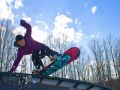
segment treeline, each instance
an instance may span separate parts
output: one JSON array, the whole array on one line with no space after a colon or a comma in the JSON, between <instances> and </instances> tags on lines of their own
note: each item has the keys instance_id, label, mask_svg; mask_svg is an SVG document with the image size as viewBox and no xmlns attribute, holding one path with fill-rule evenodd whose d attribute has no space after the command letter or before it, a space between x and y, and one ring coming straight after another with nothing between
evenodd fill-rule
<instances>
[{"instance_id":1,"label":"treeline","mask_svg":"<svg viewBox=\"0 0 120 90\"><path fill-rule=\"evenodd\" d=\"M10 20L0 20L0 71L8 71L11 66L11 63L13 62L11 62L14 58L15 60L15 52L16 52L14 48L13 49L14 38L14 34L12 33L13 27Z\"/></svg>"}]
</instances>

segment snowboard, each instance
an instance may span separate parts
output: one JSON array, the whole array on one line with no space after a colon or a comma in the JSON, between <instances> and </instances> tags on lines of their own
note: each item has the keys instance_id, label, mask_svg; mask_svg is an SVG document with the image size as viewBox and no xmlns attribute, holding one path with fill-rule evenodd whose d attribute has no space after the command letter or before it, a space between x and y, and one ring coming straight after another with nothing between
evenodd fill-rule
<instances>
[{"instance_id":1,"label":"snowboard","mask_svg":"<svg viewBox=\"0 0 120 90\"><path fill-rule=\"evenodd\" d=\"M65 66L69 64L75 60L80 56L80 49L76 47L73 47L67 50L62 54L59 56L51 63L38 72L39 75L48 76L57 71Z\"/></svg>"}]
</instances>

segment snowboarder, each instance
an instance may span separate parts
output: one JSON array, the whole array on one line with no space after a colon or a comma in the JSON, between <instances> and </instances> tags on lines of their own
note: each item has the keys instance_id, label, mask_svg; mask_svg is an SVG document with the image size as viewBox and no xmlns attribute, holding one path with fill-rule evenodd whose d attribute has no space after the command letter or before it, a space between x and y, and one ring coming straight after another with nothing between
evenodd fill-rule
<instances>
[{"instance_id":1,"label":"snowboarder","mask_svg":"<svg viewBox=\"0 0 120 90\"><path fill-rule=\"evenodd\" d=\"M16 69L21 59L24 55L27 55L32 54L32 60L37 70L41 69L41 67L44 68L44 66L41 60L43 58L46 56L50 57L50 58L52 57L53 58L59 55L59 53L55 51L54 51L44 44L36 41L32 39L31 35L32 29L31 25L29 24L24 20L20 20L20 25L25 28L26 28L26 32L24 36L20 35L17 35L15 39L17 40L14 42L14 46L18 48L17 57L13 64L12 69L11 67L10 72L14 72ZM43 37L38 37L41 38Z\"/></svg>"}]
</instances>

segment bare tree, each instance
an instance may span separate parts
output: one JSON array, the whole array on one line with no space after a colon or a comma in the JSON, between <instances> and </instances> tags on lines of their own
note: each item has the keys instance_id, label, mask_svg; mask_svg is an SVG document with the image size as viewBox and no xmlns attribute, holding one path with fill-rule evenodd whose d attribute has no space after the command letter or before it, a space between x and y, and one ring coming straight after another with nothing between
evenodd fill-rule
<instances>
[{"instance_id":1,"label":"bare tree","mask_svg":"<svg viewBox=\"0 0 120 90\"><path fill-rule=\"evenodd\" d=\"M115 63L115 67L118 73L117 72L118 76L118 79L120 79L120 39L118 39L116 44L115 47L115 52L114 50L115 54L115 61L116 59Z\"/></svg>"},{"instance_id":2,"label":"bare tree","mask_svg":"<svg viewBox=\"0 0 120 90\"><path fill-rule=\"evenodd\" d=\"M5 71L9 69L10 62L14 57L14 52L12 51L14 51L13 47L13 43L14 39L13 41L14 36L12 32L12 30L13 28L10 20L1 20L0 23L1 28L0 29L0 67L1 71Z\"/></svg>"},{"instance_id":3,"label":"bare tree","mask_svg":"<svg viewBox=\"0 0 120 90\"><path fill-rule=\"evenodd\" d=\"M118 64L119 60L120 55L119 57L120 54L120 50L119 46L120 44L119 40L112 38L112 37L110 34L109 37L107 39L108 44L108 48L109 52L108 52L110 56L109 56L111 60L112 67L114 67L115 74L113 74L114 78L116 77L118 80L120 78L119 75L119 71L117 66L119 66L119 62Z\"/></svg>"},{"instance_id":4,"label":"bare tree","mask_svg":"<svg viewBox=\"0 0 120 90\"><path fill-rule=\"evenodd\" d=\"M104 74L103 67L103 54L104 52L103 47L100 41L96 40L92 40L94 41L91 41L90 45L90 49L93 56L94 61L95 59L96 69L96 74L97 82L102 83Z\"/></svg>"}]
</instances>

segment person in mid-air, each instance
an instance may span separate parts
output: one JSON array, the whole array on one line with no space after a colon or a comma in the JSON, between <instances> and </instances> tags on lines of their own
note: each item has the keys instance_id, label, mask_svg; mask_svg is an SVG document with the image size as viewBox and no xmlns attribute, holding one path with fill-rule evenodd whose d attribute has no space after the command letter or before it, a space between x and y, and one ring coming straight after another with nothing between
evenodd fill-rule
<instances>
[{"instance_id":1,"label":"person in mid-air","mask_svg":"<svg viewBox=\"0 0 120 90\"><path fill-rule=\"evenodd\" d=\"M54 51L44 44L36 41L32 39L31 35L32 29L31 25L29 24L24 20L20 20L20 25L25 28L26 28L26 32L24 36L21 35L17 35L15 39L17 40L14 42L14 46L18 48L17 57L14 62L12 68L11 67L10 72L14 72L16 69L21 59L24 55L27 55L32 54L32 60L37 70L42 70L40 69L44 68L44 66L41 60L43 58L46 56L49 56L47 57L52 58L51 60L55 58L53 57L57 57L59 54L58 52ZM43 37L38 37L41 38Z\"/></svg>"}]
</instances>

